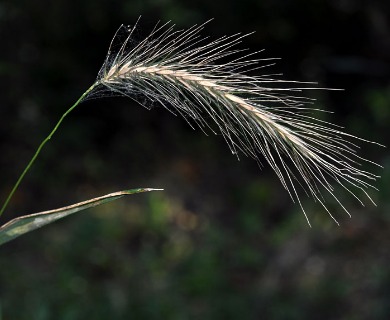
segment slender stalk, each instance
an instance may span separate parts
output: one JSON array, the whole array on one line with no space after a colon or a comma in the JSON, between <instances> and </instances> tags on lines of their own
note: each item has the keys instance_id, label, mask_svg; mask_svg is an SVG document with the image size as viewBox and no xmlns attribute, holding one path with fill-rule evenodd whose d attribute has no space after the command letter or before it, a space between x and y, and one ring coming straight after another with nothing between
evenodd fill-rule
<instances>
[{"instance_id":1,"label":"slender stalk","mask_svg":"<svg viewBox=\"0 0 390 320\"><path fill-rule=\"evenodd\" d=\"M11 199L13 195L19 186L24 177L31 167L35 161L45 144L50 140L53 135L57 130L67 115L80 104L83 100L100 82L95 82L90 88L86 90L74 104L63 114L53 129L45 139L41 143L33 156L16 182L0 210L0 216L2 215Z\"/></svg>"}]
</instances>

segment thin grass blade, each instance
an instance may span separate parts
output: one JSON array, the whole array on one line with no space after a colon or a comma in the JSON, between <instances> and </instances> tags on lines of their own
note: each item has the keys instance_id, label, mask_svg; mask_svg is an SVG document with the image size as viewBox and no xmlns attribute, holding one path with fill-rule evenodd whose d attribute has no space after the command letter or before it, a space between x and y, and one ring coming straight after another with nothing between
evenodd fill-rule
<instances>
[{"instance_id":1,"label":"thin grass blade","mask_svg":"<svg viewBox=\"0 0 390 320\"><path fill-rule=\"evenodd\" d=\"M139 193L159 190L163 189L141 188L134 189L116 192L81 202L68 206L56 209L18 217L12 220L0 227L0 245L10 241L26 233L34 230L60 219L80 211L86 210L86 209L101 205L108 202L116 200L124 196Z\"/></svg>"}]
</instances>

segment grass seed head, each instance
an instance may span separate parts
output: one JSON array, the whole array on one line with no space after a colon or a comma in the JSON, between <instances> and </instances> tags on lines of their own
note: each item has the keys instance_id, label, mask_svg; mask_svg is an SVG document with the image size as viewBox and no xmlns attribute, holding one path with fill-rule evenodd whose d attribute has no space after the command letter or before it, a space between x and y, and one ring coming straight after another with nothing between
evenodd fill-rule
<instances>
[{"instance_id":1,"label":"grass seed head","mask_svg":"<svg viewBox=\"0 0 390 320\"><path fill-rule=\"evenodd\" d=\"M324 207L333 220L338 223L325 204L327 196L334 198L344 210L348 212L336 195L334 186L338 185L347 191L362 204L360 197L363 192L372 202L367 192L368 188L375 188L369 183L378 177L372 173L361 169L361 162L370 162L357 154L357 147L352 140L364 140L343 132L338 126L322 121L311 116L313 109L308 106L314 101L302 95L302 91L315 88L311 84L277 79L270 75L253 75L255 71L273 63L272 59L257 59L258 52L248 53L244 50L237 49L237 46L246 35L237 34L212 40L205 39L200 33L205 24L184 30L175 30L173 25L167 23L162 25L157 24L151 33L140 42L134 44L133 35L138 25L131 27L121 26L113 39L106 59L99 73L97 81L100 87L106 88L108 92L129 96L133 99L144 96L139 102L148 109L155 101L173 113L181 115L191 126L199 126L203 131L210 130L216 134L222 134L233 154L242 153L260 162L264 159L270 165L293 200L299 203L309 224L309 220L299 199L302 193L310 196Z\"/></svg>"}]
</instances>

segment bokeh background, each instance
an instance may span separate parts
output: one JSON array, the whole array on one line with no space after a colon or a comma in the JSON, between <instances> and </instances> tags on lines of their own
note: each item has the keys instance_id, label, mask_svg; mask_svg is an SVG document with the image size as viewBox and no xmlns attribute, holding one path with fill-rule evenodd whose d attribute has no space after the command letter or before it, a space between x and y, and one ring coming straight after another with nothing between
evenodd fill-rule
<instances>
[{"instance_id":1,"label":"bokeh background","mask_svg":"<svg viewBox=\"0 0 390 320\"><path fill-rule=\"evenodd\" d=\"M232 156L222 138L192 130L183 120L158 107L149 111L124 98L106 98L84 102L67 119L30 171L0 222L4 223L15 216L55 208L119 190L140 187L160 187L166 191L132 196L67 218L0 247L0 319L341 319L390 319L390 196L390 158L388 149L362 143L362 154L384 166L383 170L373 167L366 167L383 177L375 184L381 191L371 193L378 207L368 204L364 208L346 194L339 194L352 213L352 220L334 204L329 204L342 226L337 226L320 207L305 199L304 204L314 227L309 228L299 207L293 204L273 173L266 167L261 172L254 161L241 157L241 162ZM240 32L257 32L245 40L244 48L266 49L262 56L283 58L269 72L283 74L286 79L318 82L323 87L342 88L346 91L317 91L309 94L318 99L317 107L336 112L324 118L346 127L347 132L390 146L390 42L389 1L339 0L240 0L187 1L169 0L55 0L1 0L0 5L0 79L1 83L0 122L0 195L3 200L35 149L60 116L95 79L113 34L121 23L132 24L142 15L140 38L158 21L171 20L180 27L188 27L215 17L203 34L214 37Z\"/></svg>"}]
</instances>

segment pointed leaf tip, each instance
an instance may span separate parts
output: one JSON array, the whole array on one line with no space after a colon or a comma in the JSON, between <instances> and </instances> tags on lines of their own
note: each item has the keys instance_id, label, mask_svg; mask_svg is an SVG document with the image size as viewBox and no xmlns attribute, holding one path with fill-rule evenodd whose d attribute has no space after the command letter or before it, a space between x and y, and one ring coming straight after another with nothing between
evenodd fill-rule
<instances>
[{"instance_id":1,"label":"pointed leaf tip","mask_svg":"<svg viewBox=\"0 0 390 320\"><path fill-rule=\"evenodd\" d=\"M137 189L133 189L116 192L99 197L88 200L64 207L47 211L21 216L10 221L0 227L0 245L10 241L28 232L32 231L57 220L77 212L109 202L120 198L126 195L152 191L159 191L164 189L144 188L139 188Z\"/></svg>"}]
</instances>

